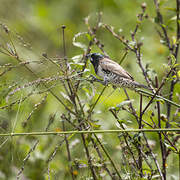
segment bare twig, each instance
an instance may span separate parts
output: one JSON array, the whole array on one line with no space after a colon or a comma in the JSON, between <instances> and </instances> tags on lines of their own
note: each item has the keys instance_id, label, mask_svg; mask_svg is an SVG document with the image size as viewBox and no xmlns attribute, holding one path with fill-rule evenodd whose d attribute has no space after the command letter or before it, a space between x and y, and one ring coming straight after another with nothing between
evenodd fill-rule
<instances>
[{"instance_id":1,"label":"bare twig","mask_svg":"<svg viewBox=\"0 0 180 180\"><path fill-rule=\"evenodd\" d=\"M157 133L159 134L159 141L161 150L162 162L162 169L163 179L166 180L166 155L165 148L163 140L161 133ZM158 119L158 128L161 128L161 122L160 113L161 115L160 108L160 102L157 102ZM156 76L156 86L158 89L158 81Z\"/></svg>"},{"instance_id":2,"label":"bare twig","mask_svg":"<svg viewBox=\"0 0 180 180\"><path fill-rule=\"evenodd\" d=\"M71 161L71 155L69 145L69 143L67 139L67 136L65 135L66 148L68 157L69 164L70 168L69 166L70 170L70 172L73 180L75 179L73 172L73 168L71 163L72 159ZM63 131L67 130L65 129L65 125L64 121L62 121Z\"/></svg>"},{"instance_id":3,"label":"bare twig","mask_svg":"<svg viewBox=\"0 0 180 180\"><path fill-rule=\"evenodd\" d=\"M176 33L176 41L175 52L173 53L175 60L175 62L173 63L177 64L178 55L179 49L180 31L180 0L176 0L176 26L177 26L176 30L177 28ZM172 80L171 83L170 87L170 91L169 100L172 100L173 98L173 94L175 85L177 82L178 81ZM169 125L171 110L171 104L167 104L167 116L168 122L166 123L166 127L167 127L171 126ZM176 68L177 67L173 68L173 71L172 76L176 74L173 72L176 72Z\"/></svg>"},{"instance_id":4,"label":"bare twig","mask_svg":"<svg viewBox=\"0 0 180 180\"><path fill-rule=\"evenodd\" d=\"M139 160L138 160L140 172L140 177L142 178L143 177L142 164L142 155L141 152L142 150L142 146L141 142L142 144L141 140L140 133L138 138L139 148L139 153L138 151L139 155ZM142 129L142 108L143 102L142 95L140 95L140 109L139 124L139 129Z\"/></svg>"}]
</instances>

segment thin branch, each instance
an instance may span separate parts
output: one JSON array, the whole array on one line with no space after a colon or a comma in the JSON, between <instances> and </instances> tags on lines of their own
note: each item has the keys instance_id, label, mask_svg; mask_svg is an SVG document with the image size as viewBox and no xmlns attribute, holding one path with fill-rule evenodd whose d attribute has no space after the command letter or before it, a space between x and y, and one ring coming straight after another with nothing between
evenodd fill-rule
<instances>
[{"instance_id":1,"label":"thin branch","mask_svg":"<svg viewBox=\"0 0 180 180\"><path fill-rule=\"evenodd\" d=\"M69 147L69 143L66 135L65 136L66 147L68 158L70 168L69 166L70 170L70 172L73 180L75 180L75 178L73 172L73 168L71 163L72 159L71 161L71 155ZM65 131L65 125L64 121L62 121L63 131Z\"/></svg>"},{"instance_id":2,"label":"thin branch","mask_svg":"<svg viewBox=\"0 0 180 180\"><path fill-rule=\"evenodd\" d=\"M139 163L140 175L141 179L143 177L142 164L142 157L141 150L142 152L142 147L141 142L142 144L140 135L139 133L138 142L139 150L138 154L139 158L138 163ZM140 110L139 123L138 121L139 125L139 129L142 129L142 110L143 100L142 102L143 98L142 100L142 95L140 95Z\"/></svg>"},{"instance_id":3,"label":"thin branch","mask_svg":"<svg viewBox=\"0 0 180 180\"><path fill-rule=\"evenodd\" d=\"M176 0L176 24L177 28L176 33L176 43L175 52L173 53L175 58L175 62L173 63L177 64L178 54L179 50L180 30L180 0ZM175 85L177 82L178 81L172 80L171 83L170 87L170 91L169 100L172 100L173 98L173 94ZM167 116L168 122L166 123L166 127L169 127L170 126L169 123L171 112L171 104L167 104ZM175 67L173 72L172 75L172 76L175 75L176 67Z\"/></svg>"},{"instance_id":4,"label":"thin branch","mask_svg":"<svg viewBox=\"0 0 180 180\"><path fill-rule=\"evenodd\" d=\"M162 162L162 172L164 180L166 180L166 158L165 154L166 156L165 148L163 140L162 135L161 133L157 133L159 134L159 141L161 150ZM161 115L160 108L160 102L157 102L158 119L158 128L161 128L161 120L160 113ZM156 86L158 89L158 80L156 76Z\"/></svg>"},{"instance_id":5,"label":"thin branch","mask_svg":"<svg viewBox=\"0 0 180 180\"><path fill-rule=\"evenodd\" d=\"M69 134L84 134L101 133L116 133L133 132L175 132L179 133L180 132L180 128L164 128L158 129L158 128L156 129L127 129L121 130L123 129L119 130L120 129L116 130L99 130L83 131L73 131L51 132L52 131L46 132L35 132L25 133L27 132L21 133L6 133L2 134L1 132L0 136L4 137L2 136L33 136L52 135Z\"/></svg>"},{"instance_id":6,"label":"thin branch","mask_svg":"<svg viewBox=\"0 0 180 180\"><path fill-rule=\"evenodd\" d=\"M107 167L105 163L104 164L104 160L103 156L100 151L96 143L92 137L91 136L91 141L93 144L94 148L95 148L97 153L100 158L101 162L103 166L103 167L112 179L114 178L112 174L108 168ZM93 134L97 140L98 139L100 139L95 135L97 134Z\"/></svg>"},{"instance_id":7,"label":"thin branch","mask_svg":"<svg viewBox=\"0 0 180 180\"><path fill-rule=\"evenodd\" d=\"M178 108L180 108L180 104L178 104L175 102L165 98L163 96L157 95L156 94L155 98L164 100L167 104L170 104ZM155 95L152 93L147 91L141 90L143 89L138 89L137 92L142 93L145 95L147 95L152 97Z\"/></svg>"},{"instance_id":8,"label":"thin branch","mask_svg":"<svg viewBox=\"0 0 180 180\"><path fill-rule=\"evenodd\" d=\"M159 87L154 94L151 99L142 112L143 115L147 109L151 104L156 96L157 94L158 96L158 94L163 86L164 86L165 83L167 78L168 78L172 71L172 67L169 72L167 74L163 79L160 86Z\"/></svg>"},{"instance_id":9,"label":"thin branch","mask_svg":"<svg viewBox=\"0 0 180 180\"><path fill-rule=\"evenodd\" d=\"M93 105L90 109L89 113L88 118L92 115L91 114L98 102L105 90L107 86L105 86L101 92Z\"/></svg>"},{"instance_id":10,"label":"thin branch","mask_svg":"<svg viewBox=\"0 0 180 180\"><path fill-rule=\"evenodd\" d=\"M143 132L143 136L146 142L146 146L147 146L151 154L157 168L161 178L161 180L164 180L162 172L160 168L160 166L157 160L156 156L153 152L150 146L149 145L149 144L146 137L144 133Z\"/></svg>"},{"instance_id":11,"label":"thin branch","mask_svg":"<svg viewBox=\"0 0 180 180\"><path fill-rule=\"evenodd\" d=\"M157 19L162 30L164 35L164 38L170 51L172 51L172 46L171 46L167 31L163 21L163 17L160 11L159 5L159 1L158 0L154 0L154 2L156 9Z\"/></svg>"},{"instance_id":12,"label":"thin branch","mask_svg":"<svg viewBox=\"0 0 180 180\"><path fill-rule=\"evenodd\" d=\"M115 164L108 152L105 148L101 143L100 141L95 134L94 134L97 141L100 145L106 155L110 161L118 176L120 180L122 180L121 176L118 169L117 169Z\"/></svg>"}]
</instances>

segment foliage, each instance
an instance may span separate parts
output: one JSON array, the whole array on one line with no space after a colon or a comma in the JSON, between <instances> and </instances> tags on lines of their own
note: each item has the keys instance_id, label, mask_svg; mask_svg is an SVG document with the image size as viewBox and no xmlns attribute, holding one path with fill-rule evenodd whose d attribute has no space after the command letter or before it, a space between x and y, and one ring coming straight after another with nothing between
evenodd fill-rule
<instances>
[{"instance_id":1,"label":"foliage","mask_svg":"<svg viewBox=\"0 0 180 180\"><path fill-rule=\"evenodd\" d=\"M4 9L0 13L1 17L0 32L0 116L0 134L19 132L47 132L51 131L58 132L71 130L86 131L104 129L125 129L134 128L144 129L179 128L179 104L180 95L178 54L179 50L180 30L180 0L168 1L141 2L137 1L69 1L35 1L21 2L17 0L12 6L12 1L4 1ZM142 132L127 132L116 134L83 134L36 136L1 137L0 170L0 179L24 178L31 179L134 179L142 178L147 179L178 179L178 161L180 156L179 141L179 132L167 132L150 133ZM119 89L114 89L110 86L104 86L92 80L91 75L95 73L87 57L90 52L99 52L114 59L124 67L140 82L144 81L153 91L149 92L141 90L134 91ZM8 8L13 11L11 15L6 12ZM60 27L58 23L67 24ZM19 19L22 14L23 13L24 19ZM59 34L63 37L59 41ZM58 29L58 33L54 30Z\"/></svg>"}]
</instances>

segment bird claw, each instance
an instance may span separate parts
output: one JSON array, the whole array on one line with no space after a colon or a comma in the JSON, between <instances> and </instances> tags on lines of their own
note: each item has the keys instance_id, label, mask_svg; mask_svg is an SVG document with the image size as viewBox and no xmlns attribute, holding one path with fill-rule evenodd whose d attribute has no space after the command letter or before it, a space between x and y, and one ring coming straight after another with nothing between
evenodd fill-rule
<instances>
[{"instance_id":1,"label":"bird claw","mask_svg":"<svg viewBox=\"0 0 180 180\"><path fill-rule=\"evenodd\" d=\"M104 80L103 82L102 80L102 84L105 86L109 85L108 84L108 81Z\"/></svg>"},{"instance_id":2,"label":"bird claw","mask_svg":"<svg viewBox=\"0 0 180 180\"><path fill-rule=\"evenodd\" d=\"M103 85L107 86L108 85L108 81L103 81L97 78L93 75L90 75L89 78L91 78L90 81L91 83L96 82L98 82L102 84Z\"/></svg>"},{"instance_id":3,"label":"bird claw","mask_svg":"<svg viewBox=\"0 0 180 180\"><path fill-rule=\"evenodd\" d=\"M117 87L118 86L112 85L113 89L115 90Z\"/></svg>"},{"instance_id":4,"label":"bird claw","mask_svg":"<svg viewBox=\"0 0 180 180\"><path fill-rule=\"evenodd\" d=\"M91 83L94 83L92 82L97 81L97 79L94 75L90 75L89 78Z\"/></svg>"}]
</instances>

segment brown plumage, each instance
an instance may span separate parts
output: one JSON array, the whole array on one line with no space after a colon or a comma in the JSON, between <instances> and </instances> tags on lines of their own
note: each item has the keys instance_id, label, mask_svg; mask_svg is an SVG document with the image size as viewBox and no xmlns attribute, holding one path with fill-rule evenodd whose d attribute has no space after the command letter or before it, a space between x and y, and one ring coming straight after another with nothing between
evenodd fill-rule
<instances>
[{"instance_id":1,"label":"brown plumage","mask_svg":"<svg viewBox=\"0 0 180 180\"><path fill-rule=\"evenodd\" d=\"M150 89L150 88L146 86L135 81L131 75L126 71L117 63L110 59L98 53L94 53L89 55L91 58L90 60L94 67L96 74L102 78L103 78L103 82L106 86L109 83L113 84L115 86L120 87L133 89L140 88Z\"/></svg>"},{"instance_id":2,"label":"brown plumage","mask_svg":"<svg viewBox=\"0 0 180 180\"><path fill-rule=\"evenodd\" d=\"M104 58L99 60L99 65L103 68L101 69L107 70L116 74L122 77L129 79L134 80L132 76L126 71L117 63L107 58Z\"/></svg>"}]
</instances>

